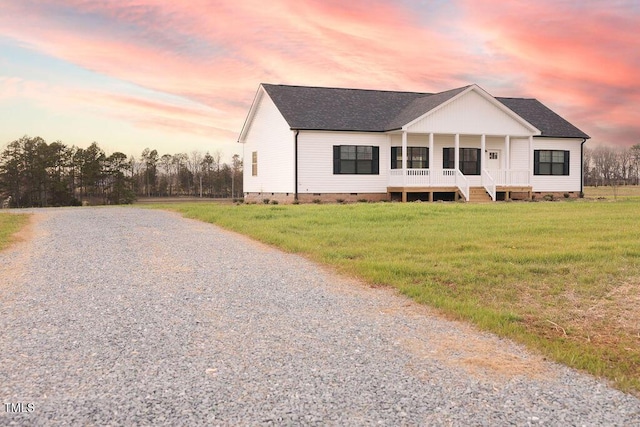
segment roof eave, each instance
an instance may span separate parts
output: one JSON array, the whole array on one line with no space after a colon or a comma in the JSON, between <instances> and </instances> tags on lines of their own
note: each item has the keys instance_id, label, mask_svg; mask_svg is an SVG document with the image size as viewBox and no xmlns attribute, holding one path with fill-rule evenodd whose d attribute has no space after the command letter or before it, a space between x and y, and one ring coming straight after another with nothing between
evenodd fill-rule
<instances>
[{"instance_id":1,"label":"roof eave","mask_svg":"<svg viewBox=\"0 0 640 427\"><path fill-rule=\"evenodd\" d=\"M239 143L245 143L246 137L248 130L257 110L257 106L262 98L266 91L261 83L255 95L249 111L246 118L237 141Z\"/></svg>"},{"instance_id":2,"label":"roof eave","mask_svg":"<svg viewBox=\"0 0 640 427\"><path fill-rule=\"evenodd\" d=\"M536 137L545 138L567 139L591 139L590 135L584 134L582 135L569 136L565 135L561 136L555 135L536 135Z\"/></svg>"}]
</instances>

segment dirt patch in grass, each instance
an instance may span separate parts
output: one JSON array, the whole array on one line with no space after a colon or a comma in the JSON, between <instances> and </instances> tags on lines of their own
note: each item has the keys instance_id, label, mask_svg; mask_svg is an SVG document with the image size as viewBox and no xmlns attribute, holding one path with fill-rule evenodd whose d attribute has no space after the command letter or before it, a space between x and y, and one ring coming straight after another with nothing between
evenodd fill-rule
<instances>
[{"instance_id":1,"label":"dirt patch in grass","mask_svg":"<svg viewBox=\"0 0 640 427\"><path fill-rule=\"evenodd\" d=\"M24 268L31 253L29 243L36 236L36 224L42 219L42 215L38 214L32 214L27 217L26 222L19 230L11 235L9 245L0 251L3 252L16 251L16 257L9 257L9 262L0 263L0 290L7 290L11 282L10 279L23 273ZM10 292L5 295L10 295Z\"/></svg>"},{"instance_id":2,"label":"dirt patch in grass","mask_svg":"<svg viewBox=\"0 0 640 427\"><path fill-rule=\"evenodd\" d=\"M608 345L615 342L621 344L625 342L635 347L640 346L640 277L626 282L606 294L603 298L593 301L593 304L587 307L575 307L569 311L569 317L568 326L573 329L584 339L597 345Z\"/></svg>"},{"instance_id":3,"label":"dirt patch in grass","mask_svg":"<svg viewBox=\"0 0 640 427\"><path fill-rule=\"evenodd\" d=\"M610 292L602 299L586 310L581 311L586 324L593 320L608 320L614 329L627 333L640 339L640 277L622 284Z\"/></svg>"},{"instance_id":4,"label":"dirt patch in grass","mask_svg":"<svg viewBox=\"0 0 640 427\"><path fill-rule=\"evenodd\" d=\"M549 365L542 356L529 354L518 354L507 349L507 345L493 337L475 336L464 330L464 336L452 336L435 333L431 335L427 341L416 338L405 338L401 340L402 346L419 359L431 358L436 359L444 365L465 370L469 374L477 378L485 380L502 381L521 376L534 379L548 378L554 375Z\"/></svg>"},{"instance_id":5,"label":"dirt patch in grass","mask_svg":"<svg viewBox=\"0 0 640 427\"><path fill-rule=\"evenodd\" d=\"M563 302L555 307L543 306L543 302L552 300L552 297L543 298L538 295L532 295L521 300L520 305L527 307L527 311L532 314L525 316L525 323L534 324L536 329L546 329L545 336L554 337L561 336L573 341L587 342L597 345L601 344L608 345L615 342L619 343L627 338L635 340L636 346L640 344L640 278L629 280L611 290L601 297L594 297L587 299L576 294L574 290L566 290L555 298ZM540 318L532 313L546 313L546 318Z\"/></svg>"},{"instance_id":6,"label":"dirt patch in grass","mask_svg":"<svg viewBox=\"0 0 640 427\"><path fill-rule=\"evenodd\" d=\"M18 231L12 235L12 239L13 243L20 243L30 241L35 235L35 227L38 222L42 220L42 214L29 214L28 219L25 225Z\"/></svg>"}]
</instances>

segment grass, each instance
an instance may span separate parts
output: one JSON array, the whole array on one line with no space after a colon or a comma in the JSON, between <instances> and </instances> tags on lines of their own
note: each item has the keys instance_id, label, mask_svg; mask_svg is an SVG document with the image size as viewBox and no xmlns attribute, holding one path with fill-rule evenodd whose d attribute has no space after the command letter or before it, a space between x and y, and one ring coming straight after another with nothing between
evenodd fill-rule
<instances>
[{"instance_id":1,"label":"grass","mask_svg":"<svg viewBox=\"0 0 640 427\"><path fill-rule=\"evenodd\" d=\"M277 205L182 204L159 206L248 235L261 241L334 267L339 272L360 278L374 286L386 285L395 287L418 302L430 305L449 317L469 321L481 328L515 340L562 363L611 380L618 388L640 395L640 220L640 198L615 202L582 200L557 202L474 204L448 203L408 203Z\"/></svg>"},{"instance_id":2,"label":"grass","mask_svg":"<svg viewBox=\"0 0 640 427\"><path fill-rule=\"evenodd\" d=\"M640 201L640 186L636 185L630 185L628 186L606 186L592 187L594 186L585 187L584 192L585 198L592 199L622 200L634 199Z\"/></svg>"},{"instance_id":3,"label":"grass","mask_svg":"<svg viewBox=\"0 0 640 427\"><path fill-rule=\"evenodd\" d=\"M23 228L28 222L29 215L23 214L15 215L17 214L0 213L0 251L6 248L15 241L15 234Z\"/></svg>"}]
</instances>

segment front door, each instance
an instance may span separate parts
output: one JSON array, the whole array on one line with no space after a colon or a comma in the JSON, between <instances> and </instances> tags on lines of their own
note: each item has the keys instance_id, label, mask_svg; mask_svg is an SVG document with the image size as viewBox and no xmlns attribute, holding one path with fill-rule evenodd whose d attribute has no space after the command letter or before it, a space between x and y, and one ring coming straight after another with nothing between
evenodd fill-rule
<instances>
[{"instance_id":1,"label":"front door","mask_svg":"<svg viewBox=\"0 0 640 427\"><path fill-rule=\"evenodd\" d=\"M497 170L501 169L500 150L488 150L486 153L485 164L485 169L490 170Z\"/></svg>"}]
</instances>

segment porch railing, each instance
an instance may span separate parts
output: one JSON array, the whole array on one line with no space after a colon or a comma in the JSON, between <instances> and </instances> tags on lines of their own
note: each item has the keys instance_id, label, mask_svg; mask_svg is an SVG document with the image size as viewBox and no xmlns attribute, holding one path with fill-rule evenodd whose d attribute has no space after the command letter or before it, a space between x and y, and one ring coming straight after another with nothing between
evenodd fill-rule
<instances>
[{"instance_id":1,"label":"porch railing","mask_svg":"<svg viewBox=\"0 0 640 427\"><path fill-rule=\"evenodd\" d=\"M403 176L403 169L391 169L389 172L389 186L394 187L457 187L467 201L469 198L469 179L457 169L442 169L438 170L428 169L406 169L406 176ZM530 186L530 172L527 170L483 170L481 174L481 179L482 185L487 191L493 200L496 200L497 187L502 186Z\"/></svg>"},{"instance_id":2,"label":"porch railing","mask_svg":"<svg viewBox=\"0 0 640 427\"><path fill-rule=\"evenodd\" d=\"M481 174L481 182L483 186L493 201L496 201L496 182L492 176L487 170L483 170Z\"/></svg>"},{"instance_id":3,"label":"porch railing","mask_svg":"<svg viewBox=\"0 0 640 427\"><path fill-rule=\"evenodd\" d=\"M454 169L435 170L425 169L406 169L406 182L403 176L403 169L391 169L389 172L389 186L406 186L429 187L447 187L456 186L456 170Z\"/></svg>"},{"instance_id":4,"label":"porch railing","mask_svg":"<svg viewBox=\"0 0 640 427\"><path fill-rule=\"evenodd\" d=\"M469 202L469 183L467 179L464 174L463 175L461 171L455 170L456 185L462 194L465 200Z\"/></svg>"},{"instance_id":5,"label":"porch railing","mask_svg":"<svg viewBox=\"0 0 640 427\"><path fill-rule=\"evenodd\" d=\"M426 187L433 186L456 186L456 169L444 169L440 170L428 169L406 169L406 184L404 180L402 169L391 169L389 172L389 186L422 186ZM530 174L528 170L484 170L493 180L496 186L530 186Z\"/></svg>"},{"instance_id":6,"label":"porch railing","mask_svg":"<svg viewBox=\"0 0 640 427\"><path fill-rule=\"evenodd\" d=\"M487 173L494 179L496 186L530 186L530 172L527 170L487 170Z\"/></svg>"},{"instance_id":7,"label":"porch railing","mask_svg":"<svg viewBox=\"0 0 640 427\"><path fill-rule=\"evenodd\" d=\"M469 194L469 184L467 179L459 170L455 169L429 170L431 169L407 169L405 178L402 169L391 169L389 172L389 186L396 187L410 186L413 187L458 187L467 201Z\"/></svg>"}]
</instances>

